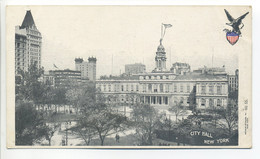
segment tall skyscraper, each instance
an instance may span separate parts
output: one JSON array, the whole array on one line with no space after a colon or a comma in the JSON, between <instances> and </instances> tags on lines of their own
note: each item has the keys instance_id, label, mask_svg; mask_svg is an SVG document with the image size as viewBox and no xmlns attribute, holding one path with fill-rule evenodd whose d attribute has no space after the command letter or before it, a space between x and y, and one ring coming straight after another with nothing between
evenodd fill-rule
<instances>
[{"instance_id":1,"label":"tall skyscraper","mask_svg":"<svg viewBox=\"0 0 260 159\"><path fill-rule=\"evenodd\" d=\"M36 63L37 67L40 68L41 66L41 52L42 38L41 34L37 28L30 10L28 10L25 16L21 26L16 26L15 29L15 68L16 74L19 69L21 70L28 71L29 66L32 64Z\"/></svg>"},{"instance_id":2,"label":"tall skyscraper","mask_svg":"<svg viewBox=\"0 0 260 159\"><path fill-rule=\"evenodd\" d=\"M84 79L88 79L92 81L95 81L96 79L96 63L97 59L94 57L89 57L88 60L88 62L83 60L82 58L75 58L75 68L77 71L81 71L81 78Z\"/></svg>"}]
</instances>

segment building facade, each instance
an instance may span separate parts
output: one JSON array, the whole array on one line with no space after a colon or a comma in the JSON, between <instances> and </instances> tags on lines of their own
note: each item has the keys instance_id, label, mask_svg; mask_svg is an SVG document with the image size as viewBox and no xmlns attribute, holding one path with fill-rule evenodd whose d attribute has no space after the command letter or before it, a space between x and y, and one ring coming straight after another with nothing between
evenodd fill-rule
<instances>
[{"instance_id":1,"label":"building facade","mask_svg":"<svg viewBox=\"0 0 260 159\"><path fill-rule=\"evenodd\" d=\"M15 67L16 75L18 70L22 70L27 71L30 65L36 63L38 69L39 68L41 67L41 54L42 38L41 34L37 28L35 24L34 20L32 16L31 11L27 11L21 26L16 26L15 29Z\"/></svg>"},{"instance_id":2,"label":"building facade","mask_svg":"<svg viewBox=\"0 0 260 159\"><path fill-rule=\"evenodd\" d=\"M239 73L238 68L235 72L235 75L229 75L228 78L229 86L229 90L230 92L235 91L239 90L238 89L239 84L239 80L238 76L239 78Z\"/></svg>"},{"instance_id":3,"label":"building facade","mask_svg":"<svg viewBox=\"0 0 260 159\"><path fill-rule=\"evenodd\" d=\"M75 67L76 71L80 71L81 73L81 78L84 80L88 80L86 79L93 81L97 80L96 79L96 63L97 59L94 57L89 57L88 60L88 62L83 60L82 58L75 58Z\"/></svg>"},{"instance_id":4,"label":"building facade","mask_svg":"<svg viewBox=\"0 0 260 159\"><path fill-rule=\"evenodd\" d=\"M172 66L170 70L176 74L178 74L182 75L188 73L190 73L191 69L189 64L185 63L175 62L177 63L172 64Z\"/></svg>"},{"instance_id":5,"label":"building facade","mask_svg":"<svg viewBox=\"0 0 260 159\"><path fill-rule=\"evenodd\" d=\"M145 73L146 71L146 66L144 64L138 63L134 63L136 64L129 64L125 65L125 73L128 75L136 74Z\"/></svg>"},{"instance_id":6,"label":"building facade","mask_svg":"<svg viewBox=\"0 0 260 159\"><path fill-rule=\"evenodd\" d=\"M56 87L66 87L64 88L71 86L77 85L81 83L81 73L80 71L76 71L67 69L63 70L50 70L48 75L45 75L43 81L48 81L49 79L50 84L51 84Z\"/></svg>"},{"instance_id":7,"label":"building facade","mask_svg":"<svg viewBox=\"0 0 260 159\"><path fill-rule=\"evenodd\" d=\"M123 104L135 103L137 101L149 104L155 106L165 108L177 104L186 107L201 109L215 108L220 107L226 107L228 102L228 81L227 76L210 74L204 73L197 73L189 72L190 65L186 64L182 66L186 73L178 73L176 68L176 71L167 71L164 64L166 59L165 50L161 42L156 53L155 64L156 62L156 67L153 72L149 73L143 73L131 76L131 78L125 79L111 79L97 80L96 83L98 89L108 97L108 102L115 102ZM177 64L173 66L179 66Z\"/></svg>"}]
</instances>

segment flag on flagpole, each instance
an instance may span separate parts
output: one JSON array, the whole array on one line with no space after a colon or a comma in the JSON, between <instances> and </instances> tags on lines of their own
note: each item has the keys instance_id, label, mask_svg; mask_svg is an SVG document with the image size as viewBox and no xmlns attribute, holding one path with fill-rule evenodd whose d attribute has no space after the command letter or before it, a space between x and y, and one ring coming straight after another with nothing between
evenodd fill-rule
<instances>
[{"instance_id":1,"label":"flag on flagpole","mask_svg":"<svg viewBox=\"0 0 260 159\"><path fill-rule=\"evenodd\" d=\"M165 28L169 28L173 26L170 24L163 24Z\"/></svg>"},{"instance_id":2,"label":"flag on flagpole","mask_svg":"<svg viewBox=\"0 0 260 159\"><path fill-rule=\"evenodd\" d=\"M54 64L52 65L56 68L59 68Z\"/></svg>"},{"instance_id":3,"label":"flag on flagpole","mask_svg":"<svg viewBox=\"0 0 260 159\"><path fill-rule=\"evenodd\" d=\"M170 24L163 24L162 22L162 26L163 26L164 26L165 29L164 30L163 32L163 28L164 27L162 27L161 28L161 39L163 39L167 28L169 28L173 26Z\"/></svg>"}]
</instances>

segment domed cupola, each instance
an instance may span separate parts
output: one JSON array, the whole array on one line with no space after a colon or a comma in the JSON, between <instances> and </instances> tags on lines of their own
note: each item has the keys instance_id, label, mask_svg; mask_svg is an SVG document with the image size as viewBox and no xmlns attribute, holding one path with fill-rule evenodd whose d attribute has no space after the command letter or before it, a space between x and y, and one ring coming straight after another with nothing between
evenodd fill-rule
<instances>
[{"instance_id":1,"label":"domed cupola","mask_svg":"<svg viewBox=\"0 0 260 159\"><path fill-rule=\"evenodd\" d=\"M166 61L167 57L166 59L166 54L164 46L162 44L162 39L160 39L160 45L158 46L155 59L156 65L155 71L165 71L166 69Z\"/></svg>"},{"instance_id":2,"label":"domed cupola","mask_svg":"<svg viewBox=\"0 0 260 159\"><path fill-rule=\"evenodd\" d=\"M162 38L160 41L160 44L157 49L157 52L165 52L165 49L163 45L162 44Z\"/></svg>"}]
</instances>

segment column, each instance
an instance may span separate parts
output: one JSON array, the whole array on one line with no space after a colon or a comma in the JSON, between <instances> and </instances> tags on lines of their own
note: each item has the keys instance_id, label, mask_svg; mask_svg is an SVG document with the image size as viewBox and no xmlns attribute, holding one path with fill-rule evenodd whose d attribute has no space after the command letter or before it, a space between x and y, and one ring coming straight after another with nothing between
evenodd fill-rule
<instances>
[{"instance_id":1,"label":"column","mask_svg":"<svg viewBox=\"0 0 260 159\"><path fill-rule=\"evenodd\" d=\"M200 88L198 83L196 86L196 93L199 94L200 94Z\"/></svg>"},{"instance_id":2,"label":"column","mask_svg":"<svg viewBox=\"0 0 260 159\"><path fill-rule=\"evenodd\" d=\"M150 104L152 104L151 98L152 100L151 96L149 96L150 100Z\"/></svg>"},{"instance_id":3,"label":"column","mask_svg":"<svg viewBox=\"0 0 260 159\"><path fill-rule=\"evenodd\" d=\"M205 89L206 94L210 93L209 92L209 84L207 83L206 82Z\"/></svg>"},{"instance_id":4,"label":"column","mask_svg":"<svg viewBox=\"0 0 260 159\"><path fill-rule=\"evenodd\" d=\"M164 98L163 100L164 96L161 96L161 104L165 105L164 104Z\"/></svg>"}]
</instances>

